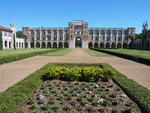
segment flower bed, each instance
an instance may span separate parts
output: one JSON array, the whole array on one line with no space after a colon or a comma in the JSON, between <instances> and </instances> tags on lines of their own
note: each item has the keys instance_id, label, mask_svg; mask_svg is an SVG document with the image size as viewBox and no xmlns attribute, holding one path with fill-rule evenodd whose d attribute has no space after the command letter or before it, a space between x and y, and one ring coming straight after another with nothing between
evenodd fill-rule
<instances>
[{"instance_id":1,"label":"flower bed","mask_svg":"<svg viewBox=\"0 0 150 113\"><path fill-rule=\"evenodd\" d=\"M19 109L16 113L21 113L20 110L23 112L28 113L36 112L36 113L40 112L44 112L51 113L58 112L63 113L68 112L72 113L72 110L74 110L74 112L73 113L84 112L99 112L103 113L108 112L118 113L119 111L122 112L131 113L136 111L137 113L141 113L140 109L137 106L115 83L111 80L107 82L101 82L103 81L95 82L90 82L70 81L63 81L56 79L49 81L51 80L44 81L40 86L32 95L28 100L26 100L24 104Z\"/></svg>"}]
</instances>

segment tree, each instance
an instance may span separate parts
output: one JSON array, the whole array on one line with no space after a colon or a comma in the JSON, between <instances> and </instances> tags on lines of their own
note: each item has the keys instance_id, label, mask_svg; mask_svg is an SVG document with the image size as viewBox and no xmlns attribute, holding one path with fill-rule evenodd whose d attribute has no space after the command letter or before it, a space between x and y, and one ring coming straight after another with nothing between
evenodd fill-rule
<instances>
[{"instance_id":1,"label":"tree","mask_svg":"<svg viewBox=\"0 0 150 113\"><path fill-rule=\"evenodd\" d=\"M142 45L142 50L146 49L145 48L145 43L146 33L143 38Z\"/></svg>"},{"instance_id":2,"label":"tree","mask_svg":"<svg viewBox=\"0 0 150 113\"><path fill-rule=\"evenodd\" d=\"M25 50L27 48L26 39L26 35L25 38Z\"/></svg>"},{"instance_id":3,"label":"tree","mask_svg":"<svg viewBox=\"0 0 150 113\"><path fill-rule=\"evenodd\" d=\"M4 49L3 48L3 44L2 35L2 31L0 29L0 50Z\"/></svg>"},{"instance_id":4,"label":"tree","mask_svg":"<svg viewBox=\"0 0 150 113\"><path fill-rule=\"evenodd\" d=\"M33 50L35 48L34 39L34 35L33 38Z\"/></svg>"},{"instance_id":5,"label":"tree","mask_svg":"<svg viewBox=\"0 0 150 113\"><path fill-rule=\"evenodd\" d=\"M135 34L135 39L142 39L142 33L138 33L140 34Z\"/></svg>"},{"instance_id":6,"label":"tree","mask_svg":"<svg viewBox=\"0 0 150 113\"><path fill-rule=\"evenodd\" d=\"M133 49L133 41L134 43L133 37L131 37L131 49Z\"/></svg>"},{"instance_id":7,"label":"tree","mask_svg":"<svg viewBox=\"0 0 150 113\"><path fill-rule=\"evenodd\" d=\"M14 50L16 50L16 46L15 35L13 33L14 41Z\"/></svg>"},{"instance_id":8,"label":"tree","mask_svg":"<svg viewBox=\"0 0 150 113\"><path fill-rule=\"evenodd\" d=\"M22 31L17 31L16 34L17 39L18 38L22 38Z\"/></svg>"}]
</instances>

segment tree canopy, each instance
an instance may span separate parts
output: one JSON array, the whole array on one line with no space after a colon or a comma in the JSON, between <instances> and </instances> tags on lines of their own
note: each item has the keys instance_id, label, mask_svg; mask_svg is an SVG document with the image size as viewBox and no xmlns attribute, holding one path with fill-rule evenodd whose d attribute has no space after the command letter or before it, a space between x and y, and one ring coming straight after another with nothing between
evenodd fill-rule
<instances>
[{"instance_id":1,"label":"tree canopy","mask_svg":"<svg viewBox=\"0 0 150 113\"><path fill-rule=\"evenodd\" d=\"M22 38L22 31L17 31L16 34L17 39L18 38Z\"/></svg>"},{"instance_id":2,"label":"tree canopy","mask_svg":"<svg viewBox=\"0 0 150 113\"><path fill-rule=\"evenodd\" d=\"M140 34L135 34L135 39L142 39L142 33L138 33Z\"/></svg>"}]
</instances>

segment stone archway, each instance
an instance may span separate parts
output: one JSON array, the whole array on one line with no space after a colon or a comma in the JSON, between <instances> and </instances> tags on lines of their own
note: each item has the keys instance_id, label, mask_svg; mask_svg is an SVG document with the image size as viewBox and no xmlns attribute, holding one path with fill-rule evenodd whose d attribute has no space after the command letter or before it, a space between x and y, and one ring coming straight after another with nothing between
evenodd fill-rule
<instances>
[{"instance_id":1,"label":"stone archway","mask_svg":"<svg viewBox=\"0 0 150 113\"><path fill-rule=\"evenodd\" d=\"M111 48L116 48L115 44L116 45L114 42L113 42L111 46Z\"/></svg>"},{"instance_id":2,"label":"stone archway","mask_svg":"<svg viewBox=\"0 0 150 113\"><path fill-rule=\"evenodd\" d=\"M36 44L36 48L40 48L40 43L38 41Z\"/></svg>"},{"instance_id":3,"label":"stone archway","mask_svg":"<svg viewBox=\"0 0 150 113\"><path fill-rule=\"evenodd\" d=\"M30 45L31 48L33 48L33 42L31 42Z\"/></svg>"},{"instance_id":4,"label":"stone archway","mask_svg":"<svg viewBox=\"0 0 150 113\"><path fill-rule=\"evenodd\" d=\"M91 41L88 45L88 48L92 48L93 47Z\"/></svg>"},{"instance_id":5,"label":"stone archway","mask_svg":"<svg viewBox=\"0 0 150 113\"><path fill-rule=\"evenodd\" d=\"M106 43L106 48L110 48L110 43Z\"/></svg>"},{"instance_id":6,"label":"stone archway","mask_svg":"<svg viewBox=\"0 0 150 113\"><path fill-rule=\"evenodd\" d=\"M66 41L64 44L64 48L68 48L68 43Z\"/></svg>"},{"instance_id":7,"label":"stone archway","mask_svg":"<svg viewBox=\"0 0 150 113\"><path fill-rule=\"evenodd\" d=\"M100 43L100 48L104 48L104 43Z\"/></svg>"},{"instance_id":8,"label":"stone archway","mask_svg":"<svg viewBox=\"0 0 150 113\"><path fill-rule=\"evenodd\" d=\"M96 43L98 42L94 43L94 48L98 48L98 43Z\"/></svg>"},{"instance_id":9,"label":"stone archway","mask_svg":"<svg viewBox=\"0 0 150 113\"><path fill-rule=\"evenodd\" d=\"M118 43L117 46L117 48L121 48L121 43Z\"/></svg>"},{"instance_id":10,"label":"stone archway","mask_svg":"<svg viewBox=\"0 0 150 113\"><path fill-rule=\"evenodd\" d=\"M49 41L47 44L47 48L51 48L51 43Z\"/></svg>"},{"instance_id":11,"label":"stone archway","mask_svg":"<svg viewBox=\"0 0 150 113\"><path fill-rule=\"evenodd\" d=\"M59 42L58 47L58 48L62 48L62 42Z\"/></svg>"},{"instance_id":12,"label":"stone archway","mask_svg":"<svg viewBox=\"0 0 150 113\"><path fill-rule=\"evenodd\" d=\"M57 48L57 43L55 41L53 44L53 48Z\"/></svg>"},{"instance_id":13,"label":"stone archway","mask_svg":"<svg viewBox=\"0 0 150 113\"><path fill-rule=\"evenodd\" d=\"M42 42L42 48L45 48L46 47L45 42Z\"/></svg>"},{"instance_id":14,"label":"stone archway","mask_svg":"<svg viewBox=\"0 0 150 113\"><path fill-rule=\"evenodd\" d=\"M11 48L11 42L9 42L9 48Z\"/></svg>"},{"instance_id":15,"label":"stone archway","mask_svg":"<svg viewBox=\"0 0 150 113\"><path fill-rule=\"evenodd\" d=\"M82 38L78 37L76 37L75 40L75 48L82 48Z\"/></svg>"}]
</instances>

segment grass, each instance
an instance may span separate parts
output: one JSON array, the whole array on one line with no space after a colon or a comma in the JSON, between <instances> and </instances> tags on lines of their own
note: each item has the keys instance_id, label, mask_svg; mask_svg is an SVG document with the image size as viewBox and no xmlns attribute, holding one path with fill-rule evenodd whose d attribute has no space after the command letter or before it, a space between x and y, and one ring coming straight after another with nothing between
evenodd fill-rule
<instances>
[{"instance_id":1,"label":"grass","mask_svg":"<svg viewBox=\"0 0 150 113\"><path fill-rule=\"evenodd\" d=\"M6 56L19 54L33 52L39 52L45 50L59 50L56 48L48 49L44 48L46 49L37 48L33 49L34 48L23 49L25 48L19 48L15 50L13 49L4 49L1 51L0 52L0 56Z\"/></svg>"},{"instance_id":2,"label":"grass","mask_svg":"<svg viewBox=\"0 0 150 113\"><path fill-rule=\"evenodd\" d=\"M74 49L61 49L63 50L52 52L53 53L43 54L40 56L64 56L73 50Z\"/></svg>"},{"instance_id":3,"label":"grass","mask_svg":"<svg viewBox=\"0 0 150 113\"><path fill-rule=\"evenodd\" d=\"M111 55L106 53L96 51L89 49L83 49L83 50L92 56L102 57L109 56L113 56L115 55Z\"/></svg>"},{"instance_id":4,"label":"grass","mask_svg":"<svg viewBox=\"0 0 150 113\"><path fill-rule=\"evenodd\" d=\"M138 50L124 49L99 49L102 50L109 51L119 53L126 54L139 56L143 57L150 58L150 51L145 50L141 51L143 50Z\"/></svg>"}]
</instances>

